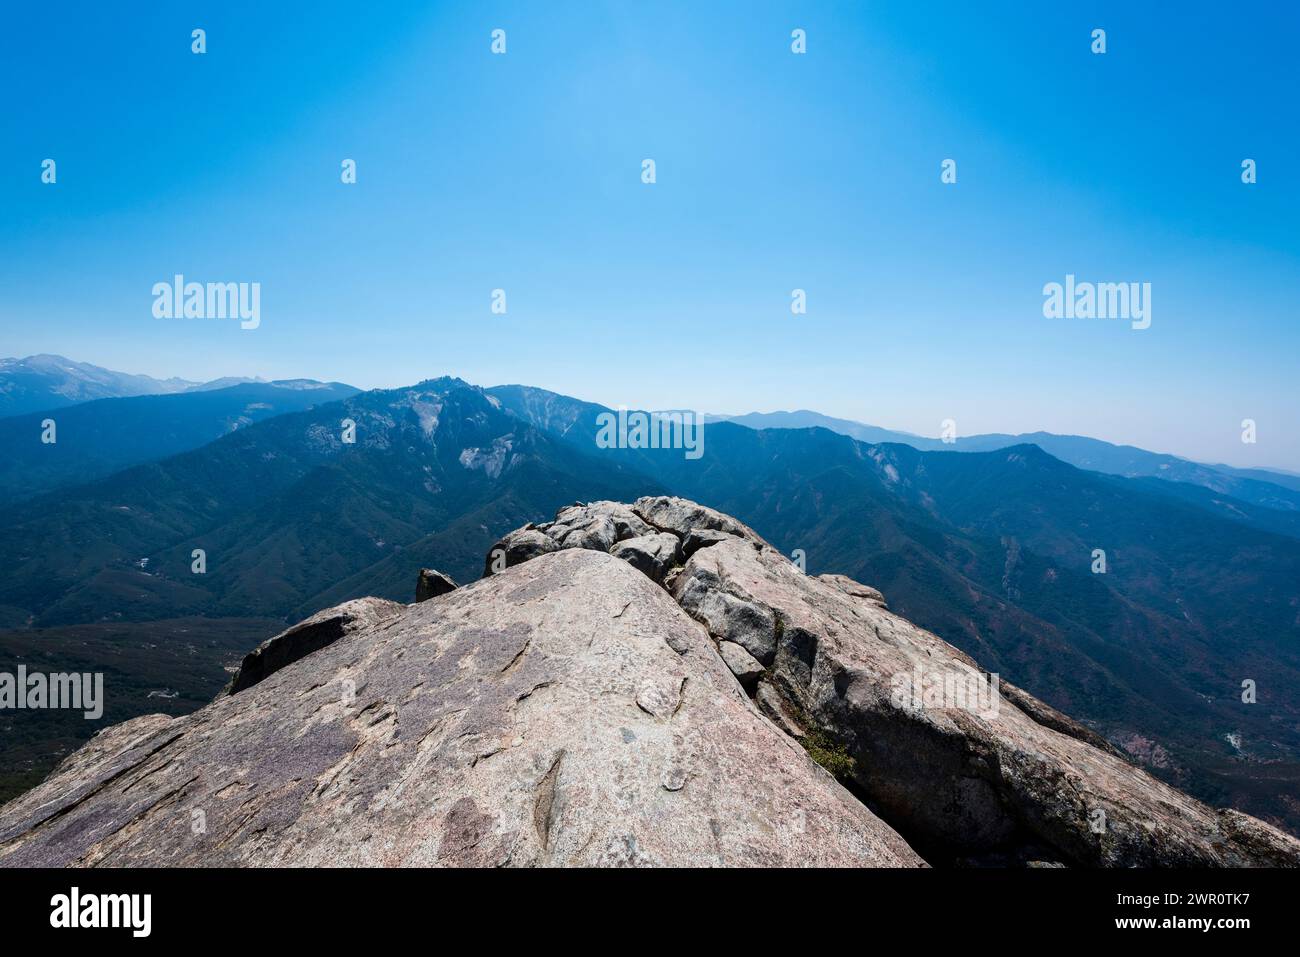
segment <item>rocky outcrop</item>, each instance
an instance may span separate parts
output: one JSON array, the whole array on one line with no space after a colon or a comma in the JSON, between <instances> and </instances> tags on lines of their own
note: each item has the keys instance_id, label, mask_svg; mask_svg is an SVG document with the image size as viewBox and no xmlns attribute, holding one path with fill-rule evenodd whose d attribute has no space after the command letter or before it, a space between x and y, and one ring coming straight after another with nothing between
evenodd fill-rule
<instances>
[{"instance_id":1,"label":"rocky outcrop","mask_svg":"<svg viewBox=\"0 0 1300 957\"><path fill-rule=\"evenodd\" d=\"M329 645L351 633L375 626L399 614L403 606L395 602L369 597L351 601L320 612L267 640L246 656L226 687L225 693L233 695L250 688L281 669Z\"/></svg>"},{"instance_id":2,"label":"rocky outcrop","mask_svg":"<svg viewBox=\"0 0 1300 957\"><path fill-rule=\"evenodd\" d=\"M449 576L434 569L422 568L418 574L415 602L422 602L453 591L458 587L455 581Z\"/></svg>"},{"instance_id":3,"label":"rocky outcrop","mask_svg":"<svg viewBox=\"0 0 1300 957\"><path fill-rule=\"evenodd\" d=\"M694 555L674 585L674 594L721 638L731 620L709 614L726 603L772 615L779 636L769 664L771 686L781 697L784 713L843 750L851 784L923 852L937 860L1028 859L1045 857L1069 864L1097 866L1208 866L1300 862L1300 844L1256 820L1250 826L1261 841L1244 840L1212 810L1129 765L1090 732L1015 687L994 682L968 656L882 608L873 597L804 575L775 551L738 543L723 543Z\"/></svg>"},{"instance_id":4,"label":"rocky outcrop","mask_svg":"<svg viewBox=\"0 0 1300 957\"><path fill-rule=\"evenodd\" d=\"M705 629L687 617L664 590L630 565L596 549L577 547L543 556L425 603L403 606L185 717L148 716L108 729L67 759L44 784L0 809L0 866L311 865L441 865L922 866L922 860L903 840L758 712L720 660Z\"/></svg>"},{"instance_id":5,"label":"rocky outcrop","mask_svg":"<svg viewBox=\"0 0 1300 957\"><path fill-rule=\"evenodd\" d=\"M946 863L1061 863L1086 866L1300 866L1300 842L1264 823L1233 811L1216 811L1136 769L1099 735L1008 682L984 673L968 655L888 611L881 592L841 575L807 576L744 524L685 499L659 497L638 500L629 510L648 525L681 538L685 562L666 582L679 606L706 627L724 661L764 714L788 735L803 742L931 860ZM593 503L587 510L604 511L611 503ZM758 673L737 652L758 663Z\"/></svg>"},{"instance_id":6,"label":"rocky outcrop","mask_svg":"<svg viewBox=\"0 0 1300 957\"><path fill-rule=\"evenodd\" d=\"M1248 815L1208 808L1128 763L1096 734L1020 689L985 673L965 654L887 610L880 592L839 575L808 576L740 522L695 503L661 497L568 506L549 522L508 533L489 552L484 579L428 602L404 606L369 598L320 613L250 654L231 694L184 718L150 716L108 729L67 759L44 784L0 809L0 865L770 865L918 866L924 863L1198 867L1300 864L1300 842Z\"/></svg>"},{"instance_id":7,"label":"rocky outcrop","mask_svg":"<svg viewBox=\"0 0 1300 957\"><path fill-rule=\"evenodd\" d=\"M659 496L642 498L632 505L606 501L574 504L560 510L553 521L526 525L505 535L489 550L483 574L492 574L558 549L582 548L608 552L627 561L657 581L663 581L669 571L700 548L736 538L757 544L762 541L754 531L727 515L677 497Z\"/></svg>"},{"instance_id":8,"label":"rocky outcrop","mask_svg":"<svg viewBox=\"0 0 1300 957\"><path fill-rule=\"evenodd\" d=\"M630 507L634 513L656 529L673 533L683 539L690 537L692 532L715 531L755 543L762 543L762 539L752 529L730 516L712 509L684 499L668 496L655 496L640 499Z\"/></svg>"}]
</instances>

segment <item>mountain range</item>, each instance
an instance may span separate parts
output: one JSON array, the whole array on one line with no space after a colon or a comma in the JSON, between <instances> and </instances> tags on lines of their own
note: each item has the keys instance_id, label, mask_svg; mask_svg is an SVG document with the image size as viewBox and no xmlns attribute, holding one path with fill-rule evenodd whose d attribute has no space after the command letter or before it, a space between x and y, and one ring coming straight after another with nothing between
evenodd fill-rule
<instances>
[{"instance_id":1,"label":"mountain range","mask_svg":"<svg viewBox=\"0 0 1300 957\"><path fill-rule=\"evenodd\" d=\"M1280 470L1238 468L1221 464L1211 465L1088 437L1044 432L955 436L950 442L803 410L735 415L705 415L707 422L726 421L756 429L785 428L824 428L870 443L901 443L925 451L988 451L1024 444L1035 444L1057 458L1079 468L1132 478L1146 477L1200 486L1214 493L1267 508L1300 512L1300 475ZM245 377L225 377L201 383L173 377L165 380L124 373L54 355L39 355L0 360L0 418L56 409L101 398L202 393L244 385L320 391L312 405L358 391L352 386L306 379L267 381ZM192 400L154 406L142 405L133 410L111 404L100 415L126 414L121 432L131 433L130 412L158 420L161 437L155 446L142 439L120 443L126 447L86 478L190 448L217 437L211 430L217 424L229 429L280 411L290 411L295 403L280 394L269 410L261 407L256 393L243 393L250 398L247 411L206 409ZM493 391L506 402L518 401L519 386L499 386ZM532 410L547 419L549 431L565 427L542 409ZM102 447L77 458L90 464L103 451ZM0 437L7 447L12 445L15 434L11 430ZM96 422L78 432L99 431L103 426ZM0 496L15 494L0 485ZM19 471L26 473L30 463L25 462ZM604 407L588 404L596 412ZM236 402L241 394L227 396Z\"/></svg>"},{"instance_id":2,"label":"mountain range","mask_svg":"<svg viewBox=\"0 0 1300 957\"><path fill-rule=\"evenodd\" d=\"M160 380L147 376L117 372L86 363L76 362L58 355L40 354L22 358L0 358L0 416L52 409L101 398L184 392L199 387L201 383L175 378Z\"/></svg>"},{"instance_id":3,"label":"mountain range","mask_svg":"<svg viewBox=\"0 0 1300 957\"><path fill-rule=\"evenodd\" d=\"M485 389L444 377L408 388L355 393L305 408L274 407L264 419L228 426L249 385L210 392L211 406L157 406L191 422L198 444L173 454L141 447L112 460L122 468L0 506L0 548L12 560L0 588L0 645L17 656L33 653L37 641L75 643L79 634L134 622L154 645L181 636L210 660L214 684L233 654L222 622L291 621L361 595L408 602L420 566L438 567L461 582L478 576L484 552L504 531L572 502L678 493L734 515L788 556L798 553L810 574L840 573L881 589L893 609L1036 696L1081 720L1158 775L1211 803L1239 807L1295 830L1300 823L1300 711L1293 693L1300 675L1300 541L1291 509L1241 500L1198 483L1081 469L1032 443L966 451L867 441L821 427L752 428L753 422L711 422L703 457L694 462L675 449L600 448L595 440L602 406L519 384ZM122 397L88 404L107 437L118 414L140 427L154 408ZM146 711L151 701L112 701L116 720ZM1256 704L1241 700L1247 680L1258 690ZM204 572L194 572L196 548L204 555ZM1098 549L1105 552L1105 572L1095 572ZM194 400L187 392L154 400Z\"/></svg>"},{"instance_id":4,"label":"mountain range","mask_svg":"<svg viewBox=\"0 0 1300 957\"><path fill-rule=\"evenodd\" d=\"M289 380L195 389L178 393L100 399L60 408L0 418L0 444L8 453L0 463L0 506L74 484L81 484L139 463L157 460L201 446L237 429L286 412L299 411L356 394L359 390L340 383L322 383L311 380ZM54 443L43 441L46 420L55 422Z\"/></svg>"},{"instance_id":5,"label":"mountain range","mask_svg":"<svg viewBox=\"0 0 1300 957\"><path fill-rule=\"evenodd\" d=\"M1300 475L1278 470L1238 468L1221 464L1207 465L1168 454L1152 452L1129 445L1119 445L1090 437L1040 432L1013 434L995 433L953 437L951 442L887 429L804 410L789 412L755 413L733 416L710 415L710 421L727 421L757 429L780 428L824 428L870 443L896 443L927 451L987 451L1033 443L1055 457L1078 468L1131 478L1147 477L1202 486L1210 491L1263 507L1293 511L1300 510Z\"/></svg>"}]
</instances>

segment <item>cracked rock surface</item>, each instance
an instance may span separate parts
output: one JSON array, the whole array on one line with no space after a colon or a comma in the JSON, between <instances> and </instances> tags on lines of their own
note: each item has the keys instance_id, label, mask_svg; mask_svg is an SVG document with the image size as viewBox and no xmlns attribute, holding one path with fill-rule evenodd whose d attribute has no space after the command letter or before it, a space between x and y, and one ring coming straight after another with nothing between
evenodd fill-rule
<instances>
[{"instance_id":1,"label":"cracked rock surface","mask_svg":"<svg viewBox=\"0 0 1300 957\"><path fill-rule=\"evenodd\" d=\"M922 866L911 848L753 707L718 657L704 629L686 616L663 589L627 563L595 549L574 546L367 624L186 717L147 716L110 728L68 758L44 784L0 809L0 866L311 865L445 865Z\"/></svg>"}]
</instances>

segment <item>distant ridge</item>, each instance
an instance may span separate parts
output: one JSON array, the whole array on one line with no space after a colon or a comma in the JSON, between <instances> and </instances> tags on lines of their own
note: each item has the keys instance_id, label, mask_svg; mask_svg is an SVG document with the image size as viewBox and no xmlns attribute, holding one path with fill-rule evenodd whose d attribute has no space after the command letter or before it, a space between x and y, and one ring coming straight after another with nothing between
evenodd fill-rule
<instances>
[{"instance_id":1,"label":"distant ridge","mask_svg":"<svg viewBox=\"0 0 1300 957\"><path fill-rule=\"evenodd\" d=\"M66 407L100 399L215 391L248 384L273 385L285 389L330 389L343 384L305 379L268 380L258 377L231 376L200 382L175 377L159 379L146 375L121 372L51 354L39 354L21 358L0 358L0 418Z\"/></svg>"},{"instance_id":2,"label":"distant ridge","mask_svg":"<svg viewBox=\"0 0 1300 957\"><path fill-rule=\"evenodd\" d=\"M160 380L149 376L124 373L50 354L40 354L22 358L0 358L0 417L62 407L101 398L178 393L197 387L200 383L178 378Z\"/></svg>"},{"instance_id":3,"label":"distant ridge","mask_svg":"<svg viewBox=\"0 0 1300 957\"><path fill-rule=\"evenodd\" d=\"M1090 437L1043 432L962 436L951 442L824 415L808 409L737 415L710 415L708 421L724 421L754 429L824 428L869 443L901 443L923 451L993 451L1021 444L1034 444L1055 457L1079 468L1130 478L1150 478L1194 484L1254 505L1288 511L1300 511L1300 476L1284 471L1203 464L1169 454L1152 452L1132 446L1115 444Z\"/></svg>"},{"instance_id":4,"label":"distant ridge","mask_svg":"<svg viewBox=\"0 0 1300 957\"><path fill-rule=\"evenodd\" d=\"M273 416L300 411L355 395L359 390L345 384L292 379L284 382L249 382L213 389L202 387L178 393L100 399L64 407L55 416L58 440L53 446L41 443L42 424L50 409L0 419L0 446L8 452L0 462L0 506L36 496L71 485L89 482L125 468L195 449L227 434Z\"/></svg>"}]
</instances>

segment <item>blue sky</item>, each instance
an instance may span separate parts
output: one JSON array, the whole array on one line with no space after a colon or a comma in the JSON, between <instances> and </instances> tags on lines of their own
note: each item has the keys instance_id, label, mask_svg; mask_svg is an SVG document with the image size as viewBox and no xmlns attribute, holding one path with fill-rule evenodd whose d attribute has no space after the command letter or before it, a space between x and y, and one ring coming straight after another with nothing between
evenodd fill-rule
<instances>
[{"instance_id":1,"label":"blue sky","mask_svg":"<svg viewBox=\"0 0 1300 957\"><path fill-rule=\"evenodd\" d=\"M951 417L961 433L1044 430L1080 433L1208 460L1300 469L1297 378L1300 337L1300 211L1297 37L1300 15L1290 3L1238 9L1198 4L636 3L610 2L384 4L382 17L363 5L320 2L290 10L267 3L10 5L0 37L0 355L53 352L130 372L201 379L222 375L305 376L387 387L450 373L484 385L520 381L611 404L734 412L802 407L932 436ZM179 272L196 281L259 281L262 287L262 326L153 318L151 287ZM1041 287L1070 273L1083 280L1151 282L1153 325L1043 318ZM1240 443L1241 419L1257 420L1258 445ZM1243 186L1239 163L1255 158L1260 182ZM342 159L358 161L358 183L339 183ZM808 314L790 314L793 288L807 290ZM793 28L807 30L808 54L789 52ZM506 289L508 314L489 312L492 289ZM40 183L40 162L57 160L58 184ZM507 55L490 53L492 29L507 30ZM208 53L189 52L194 27L207 30ZM1107 30L1107 54L1089 52L1093 28ZM957 160L958 183L940 183L942 159ZM657 183L641 183L642 159L657 161Z\"/></svg>"}]
</instances>

